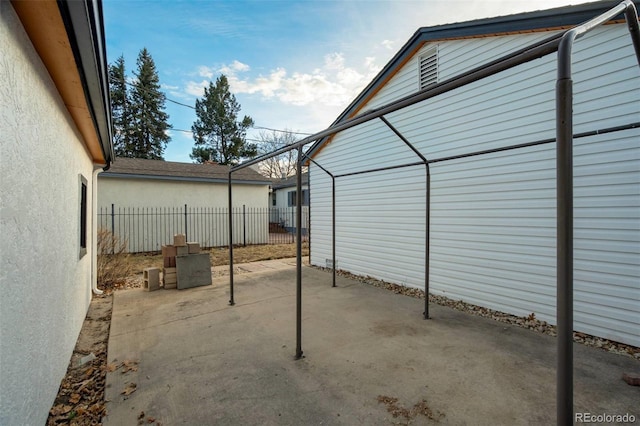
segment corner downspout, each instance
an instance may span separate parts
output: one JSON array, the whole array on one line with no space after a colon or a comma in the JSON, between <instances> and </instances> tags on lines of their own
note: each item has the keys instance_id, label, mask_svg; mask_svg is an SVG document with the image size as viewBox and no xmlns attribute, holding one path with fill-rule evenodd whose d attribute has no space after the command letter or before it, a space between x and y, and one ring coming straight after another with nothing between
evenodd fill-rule
<instances>
[{"instance_id":1,"label":"corner downspout","mask_svg":"<svg viewBox=\"0 0 640 426\"><path fill-rule=\"evenodd\" d=\"M92 175L91 198L91 234L92 238L91 247L91 286L93 294L98 295L102 295L104 291L98 289L97 280L97 257L98 253L97 240L97 201L98 175L101 171L106 170L110 167L110 161L107 161L106 165L94 165Z\"/></svg>"}]
</instances>

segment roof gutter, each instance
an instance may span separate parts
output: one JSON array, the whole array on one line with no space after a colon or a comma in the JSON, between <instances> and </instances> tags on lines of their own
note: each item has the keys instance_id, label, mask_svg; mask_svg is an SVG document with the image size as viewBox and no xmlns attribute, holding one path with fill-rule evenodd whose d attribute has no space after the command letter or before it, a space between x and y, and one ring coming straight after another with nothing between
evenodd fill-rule
<instances>
[{"instance_id":1,"label":"roof gutter","mask_svg":"<svg viewBox=\"0 0 640 426\"><path fill-rule=\"evenodd\" d=\"M114 157L111 128L111 114L107 71L106 44L102 25L103 19L102 4L100 0L69 1L58 0L57 5L69 38L70 45L75 61L93 124L95 128L106 165L104 170L108 170Z\"/></svg>"}]
</instances>

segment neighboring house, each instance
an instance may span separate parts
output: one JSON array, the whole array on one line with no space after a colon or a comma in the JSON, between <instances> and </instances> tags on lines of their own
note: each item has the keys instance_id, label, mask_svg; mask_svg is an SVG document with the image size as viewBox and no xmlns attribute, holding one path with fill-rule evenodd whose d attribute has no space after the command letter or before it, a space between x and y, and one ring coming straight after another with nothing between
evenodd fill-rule
<instances>
[{"instance_id":1,"label":"neighboring house","mask_svg":"<svg viewBox=\"0 0 640 426\"><path fill-rule=\"evenodd\" d=\"M290 232L295 232L297 197L297 176L295 175L290 177L282 179L273 179L271 187L271 222ZM309 196L308 173L302 173L302 185L301 189L302 195L303 214L302 231L305 236L308 229L309 207Z\"/></svg>"},{"instance_id":2,"label":"neighboring house","mask_svg":"<svg viewBox=\"0 0 640 426\"><path fill-rule=\"evenodd\" d=\"M229 166L208 163L200 164L130 158L117 158L111 168L99 175L98 204L101 228L114 231L117 236L127 239L131 252L160 250L162 245L171 243L174 233L186 233L189 240L198 242L205 247L223 246L228 244L228 184ZM233 174L233 203L236 216L234 231L234 242L252 244L268 243L268 205L270 180L249 168ZM185 222L185 204L187 209Z\"/></svg>"},{"instance_id":3,"label":"neighboring house","mask_svg":"<svg viewBox=\"0 0 640 426\"><path fill-rule=\"evenodd\" d=\"M556 54L551 54L387 115L386 119L428 160L442 159L430 165L430 292L520 316L535 314L536 318L556 324L556 185L555 142L445 161L447 157L513 145L555 140L555 106ZM640 100L640 71L623 16L577 40L573 48L574 104L574 236L574 329L639 347L640 343ZM425 165L386 170L381 168L422 161L382 120L374 120L318 142L310 151L311 158L336 177L336 256L338 268L417 288L424 288L427 189ZM419 29L337 120L336 124L448 79L594 17L619 3L608 1ZM311 202L313 237L311 264L325 266L331 258L331 177L312 162L308 169L313 186ZM377 168L377 173L356 173Z\"/></svg>"},{"instance_id":4,"label":"neighboring house","mask_svg":"<svg viewBox=\"0 0 640 426\"><path fill-rule=\"evenodd\" d=\"M0 425L44 425L67 368L95 288L95 210L97 173L112 160L106 60L101 5L99 1L0 1L0 161L1 165L0 208L0 372Z\"/></svg>"}]
</instances>

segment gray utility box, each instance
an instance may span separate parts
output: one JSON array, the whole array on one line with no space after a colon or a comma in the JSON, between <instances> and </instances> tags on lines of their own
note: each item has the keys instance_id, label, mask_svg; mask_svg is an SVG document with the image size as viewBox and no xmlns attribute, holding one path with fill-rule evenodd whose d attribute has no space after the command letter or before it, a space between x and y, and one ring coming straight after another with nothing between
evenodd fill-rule
<instances>
[{"instance_id":1,"label":"gray utility box","mask_svg":"<svg viewBox=\"0 0 640 426\"><path fill-rule=\"evenodd\" d=\"M206 253L192 254L176 257L177 281L177 289L183 289L200 286L212 285L211 263L209 254L207 251Z\"/></svg>"}]
</instances>

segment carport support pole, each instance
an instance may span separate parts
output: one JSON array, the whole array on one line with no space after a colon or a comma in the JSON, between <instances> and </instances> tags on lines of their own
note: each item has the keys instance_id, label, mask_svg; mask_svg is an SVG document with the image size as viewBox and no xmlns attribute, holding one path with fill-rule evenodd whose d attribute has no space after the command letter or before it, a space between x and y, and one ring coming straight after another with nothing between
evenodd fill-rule
<instances>
[{"instance_id":1,"label":"carport support pole","mask_svg":"<svg viewBox=\"0 0 640 426\"><path fill-rule=\"evenodd\" d=\"M297 260L296 265L296 351L295 360L301 359L303 352L301 346L301 318L302 314L301 310L302 300L301 294L302 288L302 205L302 164L303 158L302 147L298 146L296 179L297 183L296 194L296 256Z\"/></svg>"},{"instance_id":2,"label":"carport support pole","mask_svg":"<svg viewBox=\"0 0 640 426\"><path fill-rule=\"evenodd\" d=\"M331 174L332 182L332 287L336 287L336 198L335 177Z\"/></svg>"},{"instance_id":3,"label":"carport support pole","mask_svg":"<svg viewBox=\"0 0 640 426\"><path fill-rule=\"evenodd\" d=\"M228 222L229 228L228 232L229 244L229 270L230 296L229 305L235 305L234 298L234 275L233 268L234 270L233 251L233 222L232 199L232 179L231 181L232 172L230 171L228 175Z\"/></svg>"},{"instance_id":4,"label":"carport support pole","mask_svg":"<svg viewBox=\"0 0 640 426\"><path fill-rule=\"evenodd\" d=\"M398 136L400 140L406 144L423 162L426 168L426 182L425 229L425 269L424 273L425 287L425 306L423 314L423 319L429 319L429 276L430 266L429 262L430 244L430 184L431 180L429 163L428 159L401 134L384 116L379 117L383 123Z\"/></svg>"},{"instance_id":5,"label":"carport support pole","mask_svg":"<svg viewBox=\"0 0 640 426\"><path fill-rule=\"evenodd\" d=\"M305 159L314 164L321 170L331 177L332 183L332 287L336 287L336 220L336 180L335 176L322 166L314 160L310 158L305 155Z\"/></svg>"},{"instance_id":6,"label":"carport support pole","mask_svg":"<svg viewBox=\"0 0 640 426\"><path fill-rule=\"evenodd\" d=\"M557 425L573 425L573 404L573 218L573 136L572 113L573 95L571 69L571 53L574 40L581 35L624 11L638 61L640 65L640 33L635 6L631 1L625 0L616 7L578 27L573 28L564 34L558 46L558 73L556 85L556 107L557 215L557 322L558 336L557 385Z\"/></svg>"},{"instance_id":7,"label":"carport support pole","mask_svg":"<svg viewBox=\"0 0 640 426\"><path fill-rule=\"evenodd\" d=\"M429 319L429 284L430 262L430 196L431 180L429 163L425 161L426 171L426 210L425 215L426 219L425 238L425 296L424 319Z\"/></svg>"},{"instance_id":8,"label":"carport support pole","mask_svg":"<svg viewBox=\"0 0 640 426\"><path fill-rule=\"evenodd\" d=\"M556 114L557 208L557 326L558 330L557 353L557 425L573 425L573 259L573 142L572 109L573 97L571 73L571 47L577 33L571 30L563 37L558 50L558 79L556 83Z\"/></svg>"}]
</instances>

